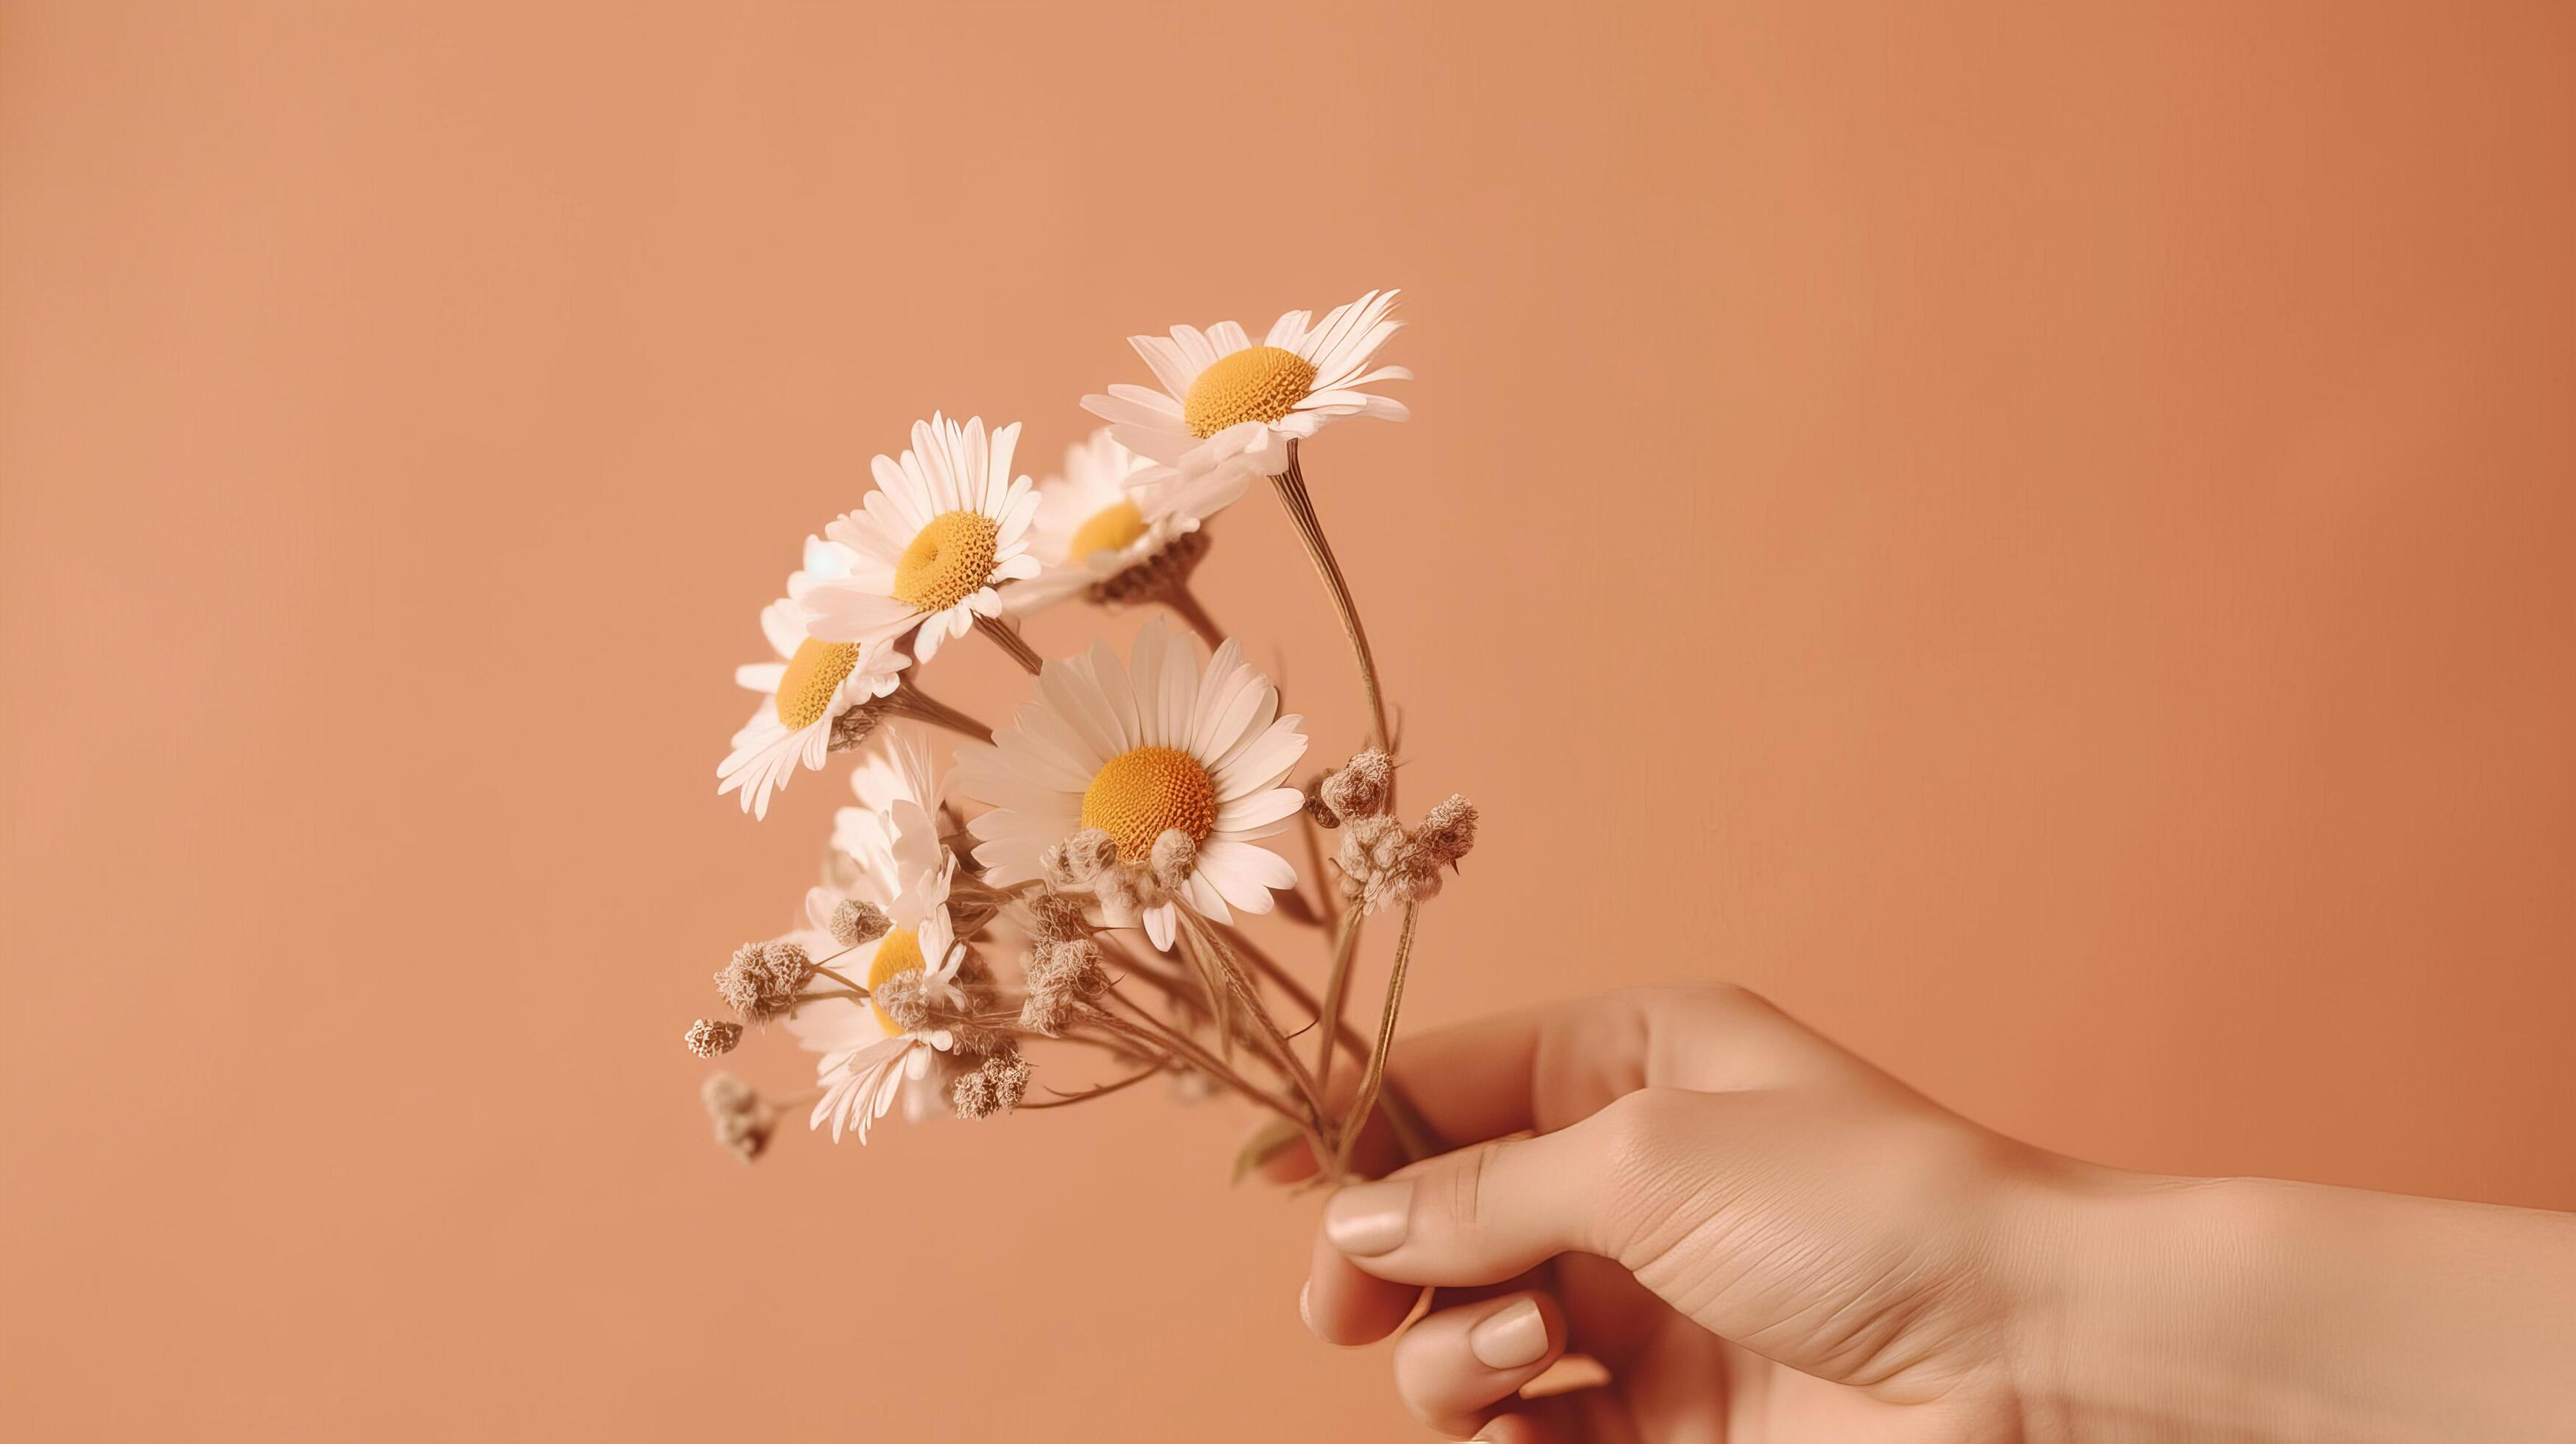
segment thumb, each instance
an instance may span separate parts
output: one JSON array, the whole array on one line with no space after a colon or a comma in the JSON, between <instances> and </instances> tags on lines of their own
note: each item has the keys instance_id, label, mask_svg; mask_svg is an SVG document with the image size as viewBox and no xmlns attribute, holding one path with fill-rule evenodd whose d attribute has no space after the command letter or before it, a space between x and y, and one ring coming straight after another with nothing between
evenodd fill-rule
<instances>
[{"instance_id":1,"label":"thumb","mask_svg":"<svg viewBox=\"0 0 2576 1444\"><path fill-rule=\"evenodd\" d=\"M1644 1121L1661 1108L1663 1089L1649 1089L1625 1095L1569 1128L1536 1137L1495 1141L1425 1161L1384 1179L1343 1188L1327 1203L1323 1223L1326 1241L1362 1272L1404 1284L1462 1287L1494 1284L1515 1278L1562 1252L1616 1255L1611 1236L1651 1204L1668 1173L1646 1163L1649 1133Z\"/></svg>"}]
</instances>

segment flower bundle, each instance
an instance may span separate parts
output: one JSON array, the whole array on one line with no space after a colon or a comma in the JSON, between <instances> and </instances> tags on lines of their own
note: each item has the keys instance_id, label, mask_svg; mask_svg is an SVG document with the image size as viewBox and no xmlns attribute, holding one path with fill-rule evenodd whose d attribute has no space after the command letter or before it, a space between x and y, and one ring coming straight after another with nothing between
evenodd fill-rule
<instances>
[{"instance_id":1,"label":"flower bundle","mask_svg":"<svg viewBox=\"0 0 2576 1444\"><path fill-rule=\"evenodd\" d=\"M1410 373L1373 361L1398 326L1388 290L1326 313L1286 313L1257 344L1234 322L1131 338L1158 386L1115 384L1082 404L1108 424L1067 450L1062 473L1036 486L1013 470L1020 428L931 417L897 457L876 456L862 505L830 522L759 619L776 658L736 672L761 701L718 769L719 787L757 817L796 774L850 751L856 804L838 810L823 871L794 930L741 947L715 978L730 1018L695 1020L685 1046L712 1059L774 1022L819 1057L813 1094L774 1101L721 1073L704 1090L721 1141L747 1160L764 1150L782 1116L810 1101L809 1126L865 1140L888 1111L980 1119L1098 1099L1158 1075L1241 1096L1273 1116L1240 1162L1304 1141L1330 1178L1344 1174L1363 1124L1382 1115L1409 1153L1433 1146L1384 1075L1421 907L1474 844L1476 809L1454 794L1409 824L1398 811L1395 741L1363 621L1308 492L1299 446L1344 417L1406 418L1404 406L1372 388ZM1309 744L1300 718L1191 590L1214 516L1265 484L1301 540L1346 637L1366 707L1368 738L1341 766L1288 785ZM1031 696L997 729L933 698L922 680L974 632L1030 674ZM1020 635L1020 617L1070 603L1158 607L1125 657L1101 643L1074 657L1043 659ZM1397 939L1373 1033L1345 1021L1364 918L1395 914ZM1321 962L1305 976L1254 941L1237 919L1276 911L1309 931ZM1037 1081L1042 1057L1096 1054L1072 1090ZM932 728L962 736L944 775L928 749Z\"/></svg>"}]
</instances>

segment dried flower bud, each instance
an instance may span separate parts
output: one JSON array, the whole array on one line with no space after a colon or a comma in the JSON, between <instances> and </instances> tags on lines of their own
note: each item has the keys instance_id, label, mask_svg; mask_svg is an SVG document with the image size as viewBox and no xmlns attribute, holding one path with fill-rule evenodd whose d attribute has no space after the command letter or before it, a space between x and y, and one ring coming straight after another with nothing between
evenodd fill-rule
<instances>
[{"instance_id":1,"label":"dried flower bud","mask_svg":"<svg viewBox=\"0 0 2576 1444\"><path fill-rule=\"evenodd\" d=\"M1103 829L1086 828L1048 847L1042 857L1042 866L1050 883L1060 887L1078 887L1091 883L1104 871L1117 863L1116 841Z\"/></svg>"},{"instance_id":2,"label":"dried flower bud","mask_svg":"<svg viewBox=\"0 0 2576 1444\"><path fill-rule=\"evenodd\" d=\"M904 1031L913 1032L927 1028L930 1023L930 1012L923 988L925 973L917 968L898 972L872 988L870 997L875 1006Z\"/></svg>"},{"instance_id":3,"label":"dried flower bud","mask_svg":"<svg viewBox=\"0 0 2576 1444\"><path fill-rule=\"evenodd\" d=\"M1041 943L1086 938L1088 932L1081 904L1073 899L1054 892L1039 893L1028 901L1032 938Z\"/></svg>"},{"instance_id":4,"label":"dried flower bud","mask_svg":"<svg viewBox=\"0 0 2576 1444\"><path fill-rule=\"evenodd\" d=\"M1132 918L1150 904L1145 889L1146 879L1135 870L1122 867L1112 867L1096 875L1092 884L1106 912L1113 918Z\"/></svg>"},{"instance_id":5,"label":"dried flower bud","mask_svg":"<svg viewBox=\"0 0 2576 1444\"><path fill-rule=\"evenodd\" d=\"M992 1117L997 1110L993 1080L983 1070L961 1074L953 1083L952 1098L955 1113L959 1118L971 1121Z\"/></svg>"},{"instance_id":6,"label":"dried flower bud","mask_svg":"<svg viewBox=\"0 0 2576 1444\"><path fill-rule=\"evenodd\" d=\"M717 1142L747 1164L755 1160L767 1146L774 1123L756 1091L733 1075L721 1072L708 1076L700 1093L713 1125Z\"/></svg>"},{"instance_id":7,"label":"dried flower bud","mask_svg":"<svg viewBox=\"0 0 2576 1444\"><path fill-rule=\"evenodd\" d=\"M1319 798L1345 822L1380 813L1386 804L1393 777L1393 762L1386 753L1372 749L1357 754L1341 769L1327 777L1318 790Z\"/></svg>"},{"instance_id":8,"label":"dried flower bud","mask_svg":"<svg viewBox=\"0 0 2576 1444\"><path fill-rule=\"evenodd\" d=\"M694 1021L685 1034L684 1041L687 1050L694 1056L711 1059L729 1052L738 1044L742 1035L742 1027L736 1023L699 1019Z\"/></svg>"},{"instance_id":9,"label":"dried flower bud","mask_svg":"<svg viewBox=\"0 0 2576 1444\"><path fill-rule=\"evenodd\" d=\"M1080 1018L1083 1008L1069 992L1031 993L1024 998L1018 1020L1019 1026L1025 1031L1047 1037L1059 1037Z\"/></svg>"},{"instance_id":10,"label":"dried flower bud","mask_svg":"<svg viewBox=\"0 0 2576 1444\"><path fill-rule=\"evenodd\" d=\"M1414 836L1415 847L1433 866L1454 865L1473 848L1479 817L1476 807L1462 795L1453 794L1432 809Z\"/></svg>"},{"instance_id":11,"label":"dried flower bud","mask_svg":"<svg viewBox=\"0 0 2576 1444\"><path fill-rule=\"evenodd\" d=\"M834 909L829 922L829 930L835 941L845 948L853 947L882 938L892 929L888 914L874 904L855 898L844 898Z\"/></svg>"},{"instance_id":12,"label":"dried flower bud","mask_svg":"<svg viewBox=\"0 0 2576 1444\"><path fill-rule=\"evenodd\" d=\"M1186 832L1176 828L1164 830L1157 836L1150 852L1150 871L1155 882L1167 891L1177 891L1186 885L1196 868L1198 848L1196 839Z\"/></svg>"},{"instance_id":13,"label":"dried flower bud","mask_svg":"<svg viewBox=\"0 0 2576 1444\"><path fill-rule=\"evenodd\" d=\"M1406 840L1403 828L1392 818L1381 816L1359 816L1348 820L1336 854L1337 864L1346 877L1364 880L1397 865Z\"/></svg>"},{"instance_id":14,"label":"dried flower bud","mask_svg":"<svg viewBox=\"0 0 2576 1444\"><path fill-rule=\"evenodd\" d=\"M1014 1048L986 1058L980 1073L989 1080L996 1111L1006 1114L1015 1109L1023 1099L1032 1073L1031 1065Z\"/></svg>"},{"instance_id":15,"label":"dried flower bud","mask_svg":"<svg viewBox=\"0 0 2576 1444\"><path fill-rule=\"evenodd\" d=\"M718 995L748 1023L761 1023L791 1008L805 983L814 976L814 965L799 946L783 942L747 944L737 950L724 970L715 975Z\"/></svg>"},{"instance_id":16,"label":"dried flower bud","mask_svg":"<svg viewBox=\"0 0 2576 1444\"><path fill-rule=\"evenodd\" d=\"M1334 775L1328 772L1310 777L1302 789L1304 796L1303 810L1311 821L1326 830L1340 827L1340 817L1321 795L1320 787Z\"/></svg>"},{"instance_id":17,"label":"dried flower bud","mask_svg":"<svg viewBox=\"0 0 2576 1444\"><path fill-rule=\"evenodd\" d=\"M831 752L854 750L864 745L882 719L882 701L876 701L849 708L832 721L827 750Z\"/></svg>"}]
</instances>

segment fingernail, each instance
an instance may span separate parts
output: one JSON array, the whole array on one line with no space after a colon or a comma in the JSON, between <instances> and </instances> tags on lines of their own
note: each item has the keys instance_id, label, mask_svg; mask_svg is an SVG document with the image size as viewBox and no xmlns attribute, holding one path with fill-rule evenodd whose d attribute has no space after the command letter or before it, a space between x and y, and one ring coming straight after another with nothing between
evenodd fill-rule
<instances>
[{"instance_id":1,"label":"fingernail","mask_svg":"<svg viewBox=\"0 0 2576 1444\"><path fill-rule=\"evenodd\" d=\"M1315 1331L1309 1305L1311 1286L1311 1280L1301 1284L1297 1304L1298 1312L1301 1320L1311 1333Z\"/></svg>"},{"instance_id":2,"label":"fingernail","mask_svg":"<svg viewBox=\"0 0 2576 1444\"><path fill-rule=\"evenodd\" d=\"M1368 1257L1385 1254L1404 1243L1409 1227L1411 1180L1391 1179L1351 1186L1336 1194L1327 1204L1324 1227L1328 1239L1336 1249L1351 1256Z\"/></svg>"},{"instance_id":3,"label":"fingernail","mask_svg":"<svg viewBox=\"0 0 2576 1444\"><path fill-rule=\"evenodd\" d=\"M1467 1335L1471 1353L1490 1370L1513 1370L1532 1364L1544 1355L1548 1346L1547 1328L1535 1301L1524 1297L1473 1326Z\"/></svg>"}]
</instances>

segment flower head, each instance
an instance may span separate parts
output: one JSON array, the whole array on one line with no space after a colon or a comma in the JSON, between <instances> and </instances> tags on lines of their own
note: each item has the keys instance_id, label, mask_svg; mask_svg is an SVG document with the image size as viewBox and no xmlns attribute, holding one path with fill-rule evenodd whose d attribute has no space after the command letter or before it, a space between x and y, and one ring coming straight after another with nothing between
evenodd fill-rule
<instances>
[{"instance_id":1,"label":"flower head","mask_svg":"<svg viewBox=\"0 0 2576 1444\"><path fill-rule=\"evenodd\" d=\"M860 789L864 798L880 783L887 787L886 805L849 855L849 888L816 887L807 893L807 926L826 932L842 921L854 939L834 962L835 969L870 991L868 1002L826 997L802 1003L786 1023L804 1048L819 1054L817 1070L824 1092L809 1121L817 1128L829 1120L835 1140L854 1125L861 1143L910 1082L929 1081L939 1056L959 1047L970 1000L967 985L968 948L956 935L948 904L957 860L938 839L924 798L936 799L938 785L920 754L899 734L888 745L900 750L888 771Z\"/></svg>"},{"instance_id":2,"label":"flower head","mask_svg":"<svg viewBox=\"0 0 2576 1444\"><path fill-rule=\"evenodd\" d=\"M1130 337L1162 389L1120 383L1082 400L1085 408L1109 422L1112 436L1134 452L1191 479L1229 470L1275 475L1285 471L1288 442L1310 437L1332 420L1359 414L1401 421L1410 413L1400 402L1361 389L1379 381L1411 378L1409 370L1394 365L1370 369L1369 360L1401 324L1388 318L1398 292L1374 291L1327 314L1320 325L1310 325L1310 312L1292 311L1282 316L1258 346L1232 321L1205 330L1176 325L1167 337Z\"/></svg>"},{"instance_id":3,"label":"flower head","mask_svg":"<svg viewBox=\"0 0 2576 1444\"><path fill-rule=\"evenodd\" d=\"M979 417L960 425L938 416L913 426L911 447L894 460L879 454L871 464L876 485L863 500L862 509L837 518L826 535L850 551L847 573L813 587L814 635L840 641L896 643L909 635L915 657L927 662L943 642L970 630L976 617L1001 614L1000 585L1037 576L1041 564L1027 551L1027 534L1037 503L1028 477L1012 478L1011 465L1019 428L1015 422L987 434Z\"/></svg>"},{"instance_id":4,"label":"flower head","mask_svg":"<svg viewBox=\"0 0 2576 1444\"><path fill-rule=\"evenodd\" d=\"M1048 662L1037 680L1038 694L990 744L961 747L954 777L959 790L992 805L969 826L981 841L973 853L995 886L1044 877L1049 846L1088 829L1104 833L1119 865L1101 878L1144 871L1162 834L1177 829L1196 845L1193 867L1177 897L1215 921L1230 921L1229 907L1256 914L1270 910L1272 890L1295 885L1294 868L1257 842L1285 828L1304 803L1298 790L1278 785L1307 747L1298 715L1278 716L1276 688L1227 641L1203 667L1195 638L1171 633L1158 617L1141 629L1128 667L1104 644L1080 658ZM1113 925L1142 925L1158 947L1169 948L1178 928L1172 895L1140 900L1139 916L1121 916L1108 890L1100 892Z\"/></svg>"},{"instance_id":5,"label":"flower head","mask_svg":"<svg viewBox=\"0 0 2576 1444\"><path fill-rule=\"evenodd\" d=\"M740 791L743 808L764 819L769 795L785 785L799 767L819 770L844 724L854 719L854 710L895 690L908 659L885 644L822 640L808 631L815 615L805 602L819 588L848 573L853 555L836 543L808 537L803 568L789 577L786 596L772 602L761 614L761 627L780 661L744 665L736 670L737 683L764 696L764 701L732 739L732 749L718 768L719 794Z\"/></svg>"},{"instance_id":6,"label":"flower head","mask_svg":"<svg viewBox=\"0 0 2576 1444\"><path fill-rule=\"evenodd\" d=\"M1240 468L1224 469L1191 479L1137 457L1103 428L1068 449L1063 472L1039 483L1037 509L1031 528L1031 546L1045 568L1037 577L1004 590L1004 605L1023 614L1089 590L1096 600L1127 600L1127 595L1184 573L1203 548L1196 535L1204 522L1243 494L1251 474ZM1145 579L1145 587L1130 585L1130 578Z\"/></svg>"}]
</instances>

